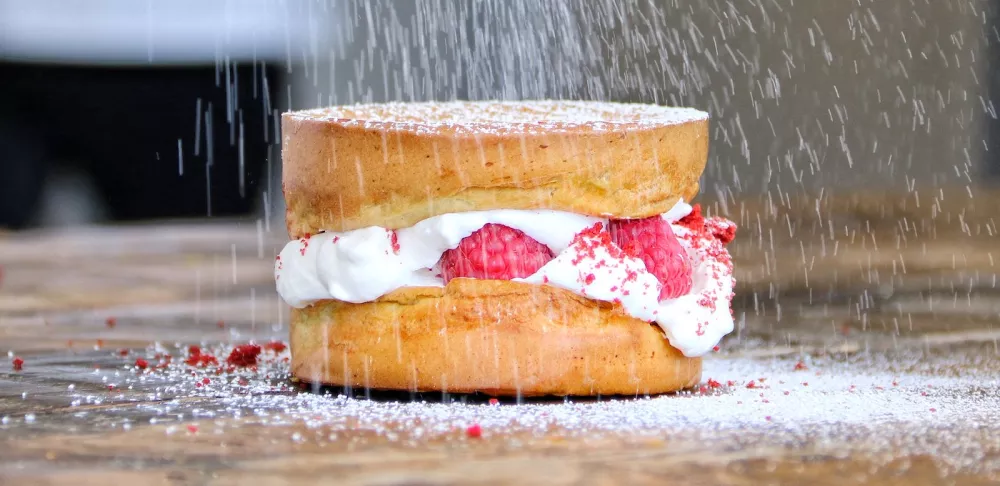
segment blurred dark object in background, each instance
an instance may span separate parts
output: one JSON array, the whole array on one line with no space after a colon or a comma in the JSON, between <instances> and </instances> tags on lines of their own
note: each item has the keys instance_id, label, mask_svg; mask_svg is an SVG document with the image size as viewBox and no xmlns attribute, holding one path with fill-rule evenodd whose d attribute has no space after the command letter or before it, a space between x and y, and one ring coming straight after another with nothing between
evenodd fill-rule
<instances>
[{"instance_id":1,"label":"blurred dark object in background","mask_svg":"<svg viewBox=\"0 0 1000 486\"><path fill-rule=\"evenodd\" d=\"M278 77L275 69L258 65L235 66L227 73L217 73L215 66L117 67L0 63L0 162L0 226L19 228L29 224L37 211L43 182L55 163L72 165L91 176L112 218L120 220L236 215L249 213L258 198L258 187L264 174L269 142L274 141L274 118L276 111L265 102L264 85L270 89L265 98L273 101Z\"/></svg>"},{"instance_id":2,"label":"blurred dark object in background","mask_svg":"<svg viewBox=\"0 0 1000 486\"><path fill-rule=\"evenodd\" d=\"M0 116L0 228L6 227L21 228L29 222L38 204L44 182L46 161L42 141L34 136L34 131L26 128L15 118L5 114ZM0 99L0 110L7 111L8 101ZM0 93L7 93L6 89L0 88Z\"/></svg>"},{"instance_id":3,"label":"blurred dark object in background","mask_svg":"<svg viewBox=\"0 0 1000 486\"><path fill-rule=\"evenodd\" d=\"M267 173L281 174L274 121L292 96L288 76L293 66L331 51L342 16L324 0L289 2L269 0L173 0L162 2L138 2L134 0L0 0L0 228L87 223L104 221L239 215L262 210L276 189Z\"/></svg>"}]
</instances>

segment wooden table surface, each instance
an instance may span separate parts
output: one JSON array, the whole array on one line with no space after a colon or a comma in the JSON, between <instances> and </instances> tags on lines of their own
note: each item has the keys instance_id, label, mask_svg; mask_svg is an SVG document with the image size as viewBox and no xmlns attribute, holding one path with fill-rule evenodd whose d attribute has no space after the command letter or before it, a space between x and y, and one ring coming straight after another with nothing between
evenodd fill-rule
<instances>
[{"instance_id":1,"label":"wooden table surface","mask_svg":"<svg viewBox=\"0 0 1000 486\"><path fill-rule=\"evenodd\" d=\"M285 240L284 230L250 222L157 224L0 234L0 352L8 353L0 365L0 484L115 484L119 481L177 484L287 483L323 480L339 484L498 484L516 482L562 484L642 484L671 480L694 484L996 484L1000 478L1000 292L996 284L1000 199L995 192L959 189L845 196L825 192L820 199L779 194L749 201L712 204L742 226L733 250L739 282L736 310L738 328L706 362L703 388L671 396L488 403L484 397L385 395L346 397L338 390L301 390L287 378L287 351L266 350L257 369L187 366L192 343L223 362L234 345L286 340L287 311L274 293L272 259ZM13 369L14 356L23 359L22 370Z\"/></svg>"}]
</instances>

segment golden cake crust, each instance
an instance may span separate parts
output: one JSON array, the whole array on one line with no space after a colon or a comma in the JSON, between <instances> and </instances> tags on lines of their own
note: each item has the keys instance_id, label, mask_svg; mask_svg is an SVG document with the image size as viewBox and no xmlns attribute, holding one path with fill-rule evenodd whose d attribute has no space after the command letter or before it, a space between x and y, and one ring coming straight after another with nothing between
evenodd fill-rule
<instances>
[{"instance_id":1,"label":"golden cake crust","mask_svg":"<svg viewBox=\"0 0 1000 486\"><path fill-rule=\"evenodd\" d=\"M708 153L708 119L705 113L690 109L631 104L555 101L528 102L469 102L360 105L287 113L282 118L283 189L287 208L287 228L292 239L324 230L345 231L375 225L395 229L411 226L425 218L446 213L494 209L554 209L589 215L636 218L665 213L681 198L689 200L695 196Z\"/></svg>"},{"instance_id":2,"label":"golden cake crust","mask_svg":"<svg viewBox=\"0 0 1000 486\"><path fill-rule=\"evenodd\" d=\"M658 327L626 315L620 306L587 299L559 288L508 281L456 279L443 288L403 288L370 303L356 304L325 300L307 308L291 310L292 374L302 381L332 385L415 391L480 392L499 396L580 395L639 395L665 393L693 386L701 380L701 358L687 358L669 344Z\"/></svg>"}]
</instances>

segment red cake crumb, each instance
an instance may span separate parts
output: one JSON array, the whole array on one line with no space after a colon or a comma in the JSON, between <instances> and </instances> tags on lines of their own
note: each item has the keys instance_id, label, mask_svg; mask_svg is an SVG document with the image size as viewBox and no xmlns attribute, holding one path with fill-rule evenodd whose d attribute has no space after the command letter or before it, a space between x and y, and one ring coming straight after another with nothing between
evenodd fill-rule
<instances>
[{"instance_id":1,"label":"red cake crumb","mask_svg":"<svg viewBox=\"0 0 1000 486\"><path fill-rule=\"evenodd\" d=\"M24 360L22 358L15 356L12 361L12 367L14 371L22 371L23 369Z\"/></svg>"},{"instance_id":2,"label":"red cake crumb","mask_svg":"<svg viewBox=\"0 0 1000 486\"><path fill-rule=\"evenodd\" d=\"M466 433L468 437L473 438L480 438L482 435L482 427L478 424L473 424L467 428Z\"/></svg>"},{"instance_id":3,"label":"red cake crumb","mask_svg":"<svg viewBox=\"0 0 1000 486\"><path fill-rule=\"evenodd\" d=\"M710 218L706 226L709 232L718 240L723 244L726 245L734 240L737 228L735 224L727 220L720 218Z\"/></svg>"},{"instance_id":4,"label":"red cake crumb","mask_svg":"<svg viewBox=\"0 0 1000 486\"><path fill-rule=\"evenodd\" d=\"M283 342L277 341L272 341L263 345L263 349L275 352L276 353L280 353L284 351L288 347Z\"/></svg>"},{"instance_id":5,"label":"red cake crumb","mask_svg":"<svg viewBox=\"0 0 1000 486\"><path fill-rule=\"evenodd\" d=\"M705 328L710 324L707 322L701 322L697 323L696 335L701 336L702 336L706 333Z\"/></svg>"},{"instance_id":6,"label":"red cake crumb","mask_svg":"<svg viewBox=\"0 0 1000 486\"><path fill-rule=\"evenodd\" d=\"M142 358L138 358L135 362L135 367L140 368L138 369L143 370L147 369L148 365L148 361Z\"/></svg>"},{"instance_id":7,"label":"red cake crumb","mask_svg":"<svg viewBox=\"0 0 1000 486\"><path fill-rule=\"evenodd\" d=\"M117 321L115 317L107 317L105 323L107 328L114 328L116 325Z\"/></svg>"},{"instance_id":8,"label":"red cake crumb","mask_svg":"<svg viewBox=\"0 0 1000 486\"><path fill-rule=\"evenodd\" d=\"M208 354L192 354L189 358L185 360L185 364L190 366L203 367L210 365L218 365L218 360L215 356Z\"/></svg>"},{"instance_id":9,"label":"red cake crumb","mask_svg":"<svg viewBox=\"0 0 1000 486\"><path fill-rule=\"evenodd\" d=\"M690 213L678 221L677 224L685 227L696 233L700 233L704 231L705 222L701 210L700 204L694 204Z\"/></svg>"},{"instance_id":10,"label":"red cake crumb","mask_svg":"<svg viewBox=\"0 0 1000 486\"><path fill-rule=\"evenodd\" d=\"M600 248L605 249L613 259L619 260L625 256L621 249L617 246L613 244L611 233L605 230L603 223L599 222L583 230L577 234L571 242L570 246L578 249L578 255L570 262L574 265L578 264L585 258L597 259L595 249Z\"/></svg>"},{"instance_id":11,"label":"red cake crumb","mask_svg":"<svg viewBox=\"0 0 1000 486\"><path fill-rule=\"evenodd\" d=\"M257 364L257 358L261 351L261 346L253 344L246 344L244 345L240 345L234 348L226 360L227 363L233 366L244 367L249 367Z\"/></svg>"},{"instance_id":12,"label":"red cake crumb","mask_svg":"<svg viewBox=\"0 0 1000 486\"><path fill-rule=\"evenodd\" d=\"M165 369L171 364L172 360L172 355L162 355L158 354L154 356L154 359L159 360L159 364L153 368L160 369Z\"/></svg>"},{"instance_id":13,"label":"red cake crumb","mask_svg":"<svg viewBox=\"0 0 1000 486\"><path fill-rule=\"evenodd\" d=\"M390 240L391 247L394 254L398 255L400 251L400 246L398 240L398 235L396 230L387 230Z\"/></svg>"},{"instance_id":14,"label":"red cake crumb","mask_svg":"<svg viewBox=\"0 0 1000 486\"><path fill-rule=\"evenodd\" d=\"M677 224L690 230L699 239L706 239L712 241L719 241L722 245L726 245L734 240L737 229L736 224L724 218L718 217L706 218L703 216L700 204L696 204L692 206L692 211L686 216L678 221Z\"/></svg>"},{"instance_id":15,"label":"red cake crumb","mask_svg":"<svg viewBox=\"0 0 1000 486\"><path fill-rule=\"evenodd\" d=\"M308 248L309 244L309 240L311 237L311 233L307 233L299 240L301 245L300 250L300 256L304 256Z\"/></svg>"}]
</instances>

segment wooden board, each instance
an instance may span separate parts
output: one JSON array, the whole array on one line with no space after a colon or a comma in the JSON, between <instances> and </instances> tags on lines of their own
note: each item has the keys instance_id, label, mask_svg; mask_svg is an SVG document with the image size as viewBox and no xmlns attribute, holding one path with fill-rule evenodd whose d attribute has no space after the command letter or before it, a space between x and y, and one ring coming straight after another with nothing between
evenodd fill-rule
<instances>
[{"instance_id":1,"label":"wooden board","mask_svg":"<svg viewBox=\"0 0 1000 486\"><path fill-rule=\"evenodd\" d=\"M284 352L265 351L256 370L240 368L222 372L184 365L189 345L197 344L223 362L234 344L286 340L287 310L275 295L271 273L273 256L285 242L283 230L266 231L256 223L164 224L43 231L0 235L0 352L11 352L0 366L0 483L110 484L116 482L219 484L327 480L345 484L622 484L658 483L670 479L693 484L994 484L1000 480L1000 293L996 285L998 195L959 189L812 198L776 195L751 201L715 201L708 206L735 219L742 227L731 249L737 260L739 327L706 362L705 388L672 396L488 403L487 397L386 395L338 397L340 390L300 390L288 380ZM22 371L11 369L14 354L24 360ZM173 364L153 370L169 353ZM136 369L137 359L147 360L147 370Z\"/></svg>"}]
</instances>

